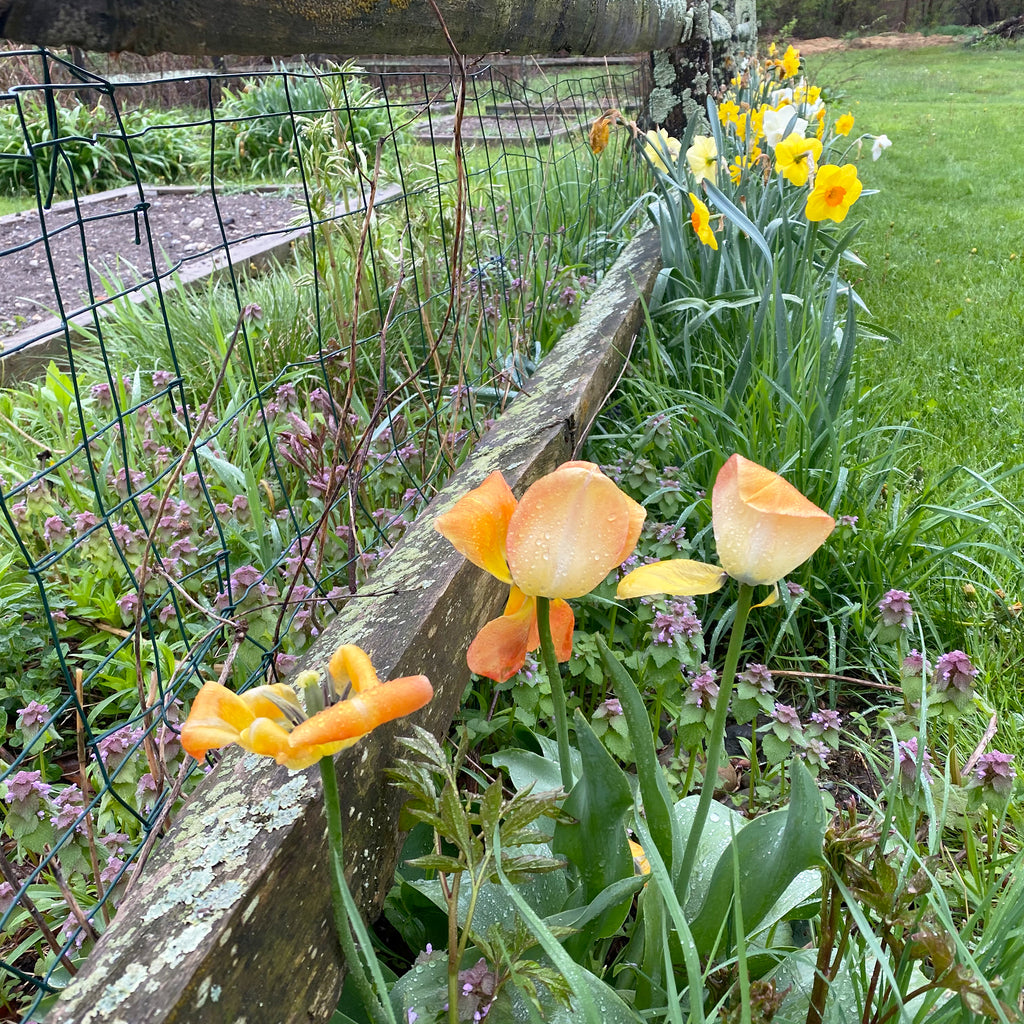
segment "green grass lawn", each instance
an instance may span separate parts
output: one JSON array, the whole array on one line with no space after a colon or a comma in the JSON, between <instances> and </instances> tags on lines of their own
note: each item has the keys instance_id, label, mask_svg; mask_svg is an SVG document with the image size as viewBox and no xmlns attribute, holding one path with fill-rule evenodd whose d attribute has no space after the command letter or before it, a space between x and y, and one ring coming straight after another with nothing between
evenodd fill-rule
<instances>
[{"instance_id":1,"label":"green grass lawn","mask_svg":"<svg viewBox=\"0 0 1024 1024\"><path fill-rule=\"evenodd\" d=\"M854 279L876 322L895 336L892 340L869 341L863 346L865 383L880 385L890 420L912 422L924 431L916 451L908 452L908 466L922 465L926 473L937 475L957 463L978 469L1024 462L1024 362L1019 354L1024 336L1024 196L1024 134L1019 131L1024 99L1020 50L955 46L907 51L854 51L807 58L809 78L845 96L832 108L854 111L857 130L888 135L893 144L877 163L861 158L861 175L866 187L882 191L861 201L869 220L855 246L869 268ZM1023 476L1015 494L1024 492Z\"/></svg>"}]
</instances>

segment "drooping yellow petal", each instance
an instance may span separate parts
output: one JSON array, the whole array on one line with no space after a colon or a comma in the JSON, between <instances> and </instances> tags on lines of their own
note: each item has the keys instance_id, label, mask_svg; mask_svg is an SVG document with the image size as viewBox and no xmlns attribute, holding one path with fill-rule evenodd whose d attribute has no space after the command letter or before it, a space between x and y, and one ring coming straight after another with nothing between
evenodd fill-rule
<instances>
[{"instance_id":1,"label":"drooping yellow petal","mask_svg":"<svg viewBox=\"0 0 1024 1024\"><path fill-rule=\"evenodd\" d=\"M662 561L641 566L628 573L620 582L617 589L617 596L621 598L632 598L658 594L666 594L676 596L694 596L716 592L723 586L727 576L722 567L687 559L675 559Z\"/></svg>"},{"instance_id":2,"label":"drooping yellow petal","mask_svg":"<svg viewBox=\"0 0 1024 1024\"><path fill-rule=\"evenodd\" d=\"M336 693L343 694L350 685L355 693L362 692L380 684L380 681L368 655L356 645L343 645L336 650L329 663L328 670Z\"/></svg>"},{"instance_id":3,"label":"drooping yellow petal","mask_svg":"<svg viewBox=\"0 0 1024 1024\"><path fill-rule=\"evenodd\" d=\"M752 585L772 585L810 557L834 529L834 520L781 477L767 469L738 455L732 455L719 472L712 493L712 518L719 558L725 571L740 582Z\"/></svg>"},{"instance_id":4,"label":"drooping yellow petal","mask_svg":"<svg viewBox=\"0 0 1024 1024\"><path fill-rule=\"evenodd\" d=\"M387 681L364 691L355 693L349 698L326 708L295 728L288 737L289 756L295 760L316 753L313 760L355 742L378 726L416 711L429 702L433 695L433 689L426 676L416 675ZM331 746L330 751L320 749Z\"/></svg>"},{"instance_id":5,"label":"drooping yellow petal","mask_svg":"<svg viewBox=\"0 0 1024 1024\"><path fill-rule=\"evenodd\" d=\"M506 538L509 522L517 507L517 502L500 471L494 471L476 488L470 491L456 502L454 506L435 521L435 529L448 539L456 549L474 564L507 583L512 583L506 558Z\"/></svg>"},{"instance_id":6,"label":"drooping yellow petal","mask_svg":"<svg viewBox=\"0 0 1024 1024\"><path fill-rule=\"evenodd\" d=\"M582 596L594 588L631 553L636 544L647 511L627 496L594 464L587 462L569 462L537 481L527 490L509 522L507 540L508 563L515 585L528 595L567 599Z\"/></svg>"}]
</instances>

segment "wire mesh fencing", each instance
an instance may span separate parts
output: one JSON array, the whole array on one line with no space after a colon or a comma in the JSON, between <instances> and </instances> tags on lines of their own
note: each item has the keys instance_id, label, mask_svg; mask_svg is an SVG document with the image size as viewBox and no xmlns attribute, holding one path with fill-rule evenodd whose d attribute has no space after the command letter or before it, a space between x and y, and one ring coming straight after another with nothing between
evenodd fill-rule
<instances>
[{"instance_id":1,"label":"wire mesh fencing","mask_svg":"<svg viewBox=\"0 0 1024 1024\"><path fill-rule=\"evenodd\" d=\"M637 64L510 76L493 67L365 72L351 65L281 67L243 74L185 73L190 106L154 105L159 82L145 81L146 106L135 105L139 82L106 80L44 50L0 53L0 202L13 211L0 216L0 532L0 757L0 998L6 1019L39 1019L104 929L197 773L176 741L183 709L205 679L236 686L286 679L326 619L357 594L421 508L490 423L523 387L535 364L566 327L625 239L622 218L640 187L627 145L595 162L587 144L587 125L603 108L637 109L645 86Z\"/></svg>"}]
</instances>

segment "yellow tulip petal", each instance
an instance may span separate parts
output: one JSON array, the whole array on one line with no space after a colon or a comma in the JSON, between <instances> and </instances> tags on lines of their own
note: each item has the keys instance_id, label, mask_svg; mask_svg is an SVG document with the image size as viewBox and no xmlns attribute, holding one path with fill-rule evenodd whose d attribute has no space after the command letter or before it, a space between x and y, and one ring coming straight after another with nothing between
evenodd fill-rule
<instances>
[{"instance_id":1,"label":"yellow tulip petal","mask_svg":"<svg viewBox=\"0 0 1024 1024\"><path fill-rule=\"evenodd\" d=\"M336 693L341 694L350 686L354 692L359 693L379 685L380 681L368 655L356 645L343 645L336 650L329 663L328 670Z\"/></svg>"},{"instance_id":2,"label":"yellow tulip petal","mask_svg":"<svg viewBox=\"0 0 1024 1024\"><path fill-rule=\"evenodd\" d=\"M635 547L646 511L621 491L596 465L586 462L569 462L534 483L524 495L509 523L507 541L508 563L515 585L529 595L568 599L582 596L602 582L609 572L623 561Z\"/></svg>"},{"instance_id":3,"label":"yellow tulip petal","mask_svg":"<svg viewBox=\"0 0 1024 1024\"><path fill-rule=\"evenodd\" d=\"M290 751L290 733L280 725L266 718L257 718L240 736L238 742L245 749L261 755L273 757L281 763Z\"/></svg>"},{"instance_id":4,"label":"yellow tulip petal","mask_svg":"<svg viewBox=\"0 0 1024 1024\"><path fill-rule=\"evenodd\" d=\"M245 704L253 718L266 718L281 724L292 723L304 717L304 712L292 687L287 684L275 684L256 687L239 695L239 699Z\"/></svg>"},{"instance_id":5,"label":"yellow tulip petal","mask_svg":"<svg viewBox=\"0 0 1024 1024\"><path fill-rule=\"evenodd\" d=\"M725 571L740 582L752 585L772 585L808 559L834 529L834 520L781 477L767 469L738 455L732 455L718 474L712 493L712 518L719 558Z\"/></svg>"},{"instance_id":6,"label":"yellow tulip petal","mask_svg":"<svg viewBox=\"0 0 1024 1024\"><path fill-rule=\"evenodd\" d=\"M197 760L201 760L210 749L217 749L238 742L241 731L247 728L256 717L246 702L231 690L216 682L207 682L200 690L192 704L189 715L181 730L181 743L186 752Z\"/></svg>"},{"instance_id":7,"label":"yellow tulip petal","mask_svg":"<svg viewBox=\"0 0 1024 1024\"><path fill-rule=\"evenodd\" d=\"M435 521L435 529L448 539L456 549L474 564L507 583L512 582L506 559L506 538L509 522L517 506L516 500L499 470L487 476L482 484L459 499L454 506Z\"/></svg>"},{"instance_id":8,"label":"yellow tulip petal","mask_svg":"<svg viewBox=\"0 0 1024 1024\"><path fill-rule=\"evenodd\" d=\"M779 599L780 595L778 585L776 584L772 586L771 590L766 598L760 602L752 606L753 609L773 606Z\"/></svg>"},{"instance_id":9,"label":"yellow tulip petal","mask_svg":"<svg viewBox=\"0 0 1024 1024\"><path fill-rule=\"evenodd\" d=\"M617 589L617 596L621 598L641 597L656 594L665 594L677 596L693 596L715 592L723 586L727 576L722 567L687 559L673 559L641 566L627 574L620 582Z\"/></svg>"}]
</instances>

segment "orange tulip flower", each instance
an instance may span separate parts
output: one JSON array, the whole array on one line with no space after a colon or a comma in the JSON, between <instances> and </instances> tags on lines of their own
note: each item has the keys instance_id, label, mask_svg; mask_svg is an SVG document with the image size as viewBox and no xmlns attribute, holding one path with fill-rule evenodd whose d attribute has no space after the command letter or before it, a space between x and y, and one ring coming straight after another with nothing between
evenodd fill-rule
<instances>
[{"instance_id":1,"label":"orange tulip flower","mask_svg":"<svg viewBox=\"0 0 1024 1024\"><path fill-rule=\"evenodd\" d=\"M284 684L260 686L239 695L216 682L206 682L195 699L181 733L182 747L199 761L210 750L236 744L251 752L271 757L292 770L302 769L353 744L381 724L412 713L428 703L434 692L428 679L421 675L380 682L367 654L352 644L340 647L328 665L335 692L344 698L307 719L292 687ZM308 677L315 681L316 673L302 674Z\"/></svg>"},{"instance_id":2,"label":"orange tulip flower","mask_svg":"<svg viewBox=\"0 0 1024 1024\"><path fill-rule=\"evenodd\" d=\"M834 530L834 519L803 496L795 487L773 472L734 453L718 473L712 493L712 521L721 567L690 560L668 560L640 567L623 578L618 589L618 597L637 597L660 593L679 596L711 593L720 589L728 575L747 585L773 585L809 558Z\"/></svg>"},{"instance_id":3,"label":"orange tulip flower","mask_svg":"<svg viewBox=\"0 0 1024 1024\"><path fill-rule=\"evenodd\" d=\"M500 472L496 471L436 520L435 527L468 560L511 586L505 613L482 627L466 653L470 670L500 682L506 680L522 668L527 652L540 646L535 600L539 597L551 598L550 619L557 660L566 662L571 655L574 616L566 600L587 594L633 552L647 511L627 496L592 462L568 462L534 483L518 503Z\"/></svg>"}]
</instances>

